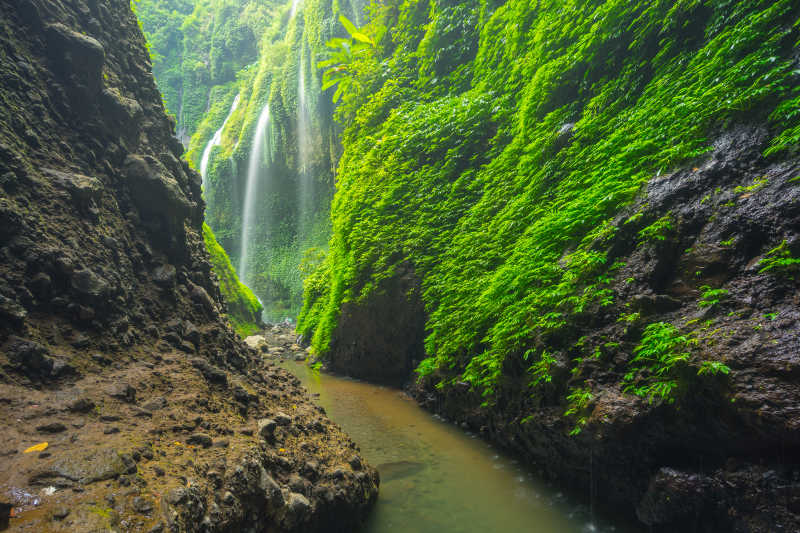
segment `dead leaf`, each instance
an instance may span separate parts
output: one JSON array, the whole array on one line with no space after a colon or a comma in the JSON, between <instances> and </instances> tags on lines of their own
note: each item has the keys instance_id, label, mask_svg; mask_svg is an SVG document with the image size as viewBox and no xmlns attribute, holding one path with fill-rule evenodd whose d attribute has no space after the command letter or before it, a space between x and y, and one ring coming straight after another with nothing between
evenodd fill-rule
<instances>
[{"instance_id":1,"label":"dead leaf","mask_svg":"<svg viewBox=\"0 0 800 533\"><path fill-rule=\"evenodd\" d=\"M40 443L32 446L26 449L25 449L23 453L28 453L42 451L46 449L49 445L48 442L42 442Z\"/></svg>"}]
</instances>

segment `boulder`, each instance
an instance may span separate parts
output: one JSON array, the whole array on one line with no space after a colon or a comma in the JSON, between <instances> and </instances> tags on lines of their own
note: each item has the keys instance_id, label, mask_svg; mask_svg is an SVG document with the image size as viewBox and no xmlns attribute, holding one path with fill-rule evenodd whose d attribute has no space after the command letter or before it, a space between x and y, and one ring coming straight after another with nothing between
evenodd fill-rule
<instances>
[{"instance_id":1,"label":"boulder","mask_svg":"<svg viewBox=\"0 0 800 533\"><path fill-rule=\"evenodd\" d=\"M45 34L48 55L52 61L56 71L60 72L64 78L69 80L78 88L90 95L95 95L100 89L102 82L102 69L105 59L105 51L100 42L90 36L79 33L60 23L55 23L46 25Z\"/></svg>"},{"instance_id":2,"label":"boulder","mask_svg":"<svg viewBox=\"0 0 800 533\"><path fill-rule=\"evenodd\" d=\"M76 449L61 452L56 458L50 460L34 471L29 480L30 484L40 486L68 487L77 483L86 484L115 478L125 473L136 472L136 463L111 448L101 448L86 452Z\"/></svg>"},{"instance_id":3,"label":"boulder","mask_svg":"<svg viewBox=\"0 0 800 533\"><path fill-rule=\"evenodd\" d=\"M170 235L183 236L183 221L191 216L197 206L188 200L177 181L164 166L161 162L152 156L132 154L125 159L123 168L132 200L143 219L156 219L162 221ZM161 238L159 242L164 246L172 243Z\"/></svg>"},{"instance_id":4,"label":"boulder","mask_svg":"<svg viewBox=\"0 0 800 533\"><path fill-rule=\"evenodd\" d=\"M114 88L107 88L102 91L102 102L107 113L119 122L126 123L134 122L142 116L143 110L139 102L134 99L128 98L120 94L118 90Z\"/></svg>"},{"instance_id":5,"label":"boulder","mask_svg":"<svg viewBox=\"0 0 800 533\"><path fill-rule=\"evenodd\" d=\"M173 288L175 284L177 272L175 266L169 264L158 265L153 271L152 278L157 285L163 288Z\"/></svg>"},{"instance_id":6,"label":"boulder","mask_svg":"<svg viewBox=\"0 0 800 533\"><path fill-rule=\"evenodd\" d=\"M87 207L93 202L99 201L102 192L103 184L96 178L74 173L60 171L48 168L42 168L41 170L45 178L53 185L68 192L77 206L82 208Z\"/></svg>"},{"instance_id":7,"label":"boulder","mask_svg":"<svg viewBox=\"0 0 800 533\"><path fill-rule=\"evenodd\" d=\"M85 268L74 272L71 279L71 286L77 292L83 295L96 299L101 299L106 297L111 291L111 286L105 279L97 274L89 268Z\"/></svg>"},{"instance_id":8,"label":"boulder","mask_svg":"<svg viewBox=\"0 0 800 533\"><path fill-rule=\"evenodd\" d=\"M266 342L265 336L261 335L252 335L245 338L244 341L250 348L256 349L262 344Z\"/></svg>"},{"instance_id":9,"label":"boulder","mask_svg":"<svg viewBox=\"0 0 800 533\"><path fill-rule=\"evenodd\" d=\"M277 423L271 419L262 419L258 421L258 428L257 432L260 437L264 439L268 440L272 438L277 427Z\"/></svg>"}]
</instances>

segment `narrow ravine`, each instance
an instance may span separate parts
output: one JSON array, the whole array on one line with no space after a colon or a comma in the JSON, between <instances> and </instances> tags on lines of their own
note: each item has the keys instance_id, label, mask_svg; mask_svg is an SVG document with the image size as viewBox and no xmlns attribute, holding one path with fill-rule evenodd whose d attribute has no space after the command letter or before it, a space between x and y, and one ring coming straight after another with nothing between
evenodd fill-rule
<instances>
[{"instance_id":1,"label":"narrow ravine","mask_svg":"<svg viewBox=\"0 0 800 533\"><path fill-rule=\"evenodd\" d=\"M519 465L478 438L426 412L402 391L315 371L302 362L286 361L281 364L297 376L327 412L328 416L345 430L360 445L363 456L378 468L381 476L380 497L362 532L367 533L397 532L423 533L521 532L564 533L624 531L621 527L592 520L590 509L570 501L560 492L525 472Z\"/></svg>"}]
</instances>

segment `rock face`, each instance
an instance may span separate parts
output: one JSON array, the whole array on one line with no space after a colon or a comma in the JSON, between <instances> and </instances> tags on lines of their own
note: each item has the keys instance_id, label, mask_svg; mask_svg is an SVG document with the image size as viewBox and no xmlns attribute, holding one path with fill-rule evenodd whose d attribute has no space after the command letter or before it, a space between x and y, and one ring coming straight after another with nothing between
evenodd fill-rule
<instances>
[{"instance_id":1,"label":"rock face","mask_svg":"<svg viewBox=\"0 0 800 533\"><path fill-rule=\"evenodd\" d=\"M545 396L534 401L526 391L527 379L521 368L501 387L495 406L480 408L482 398L466 386L440 391L432 379L413 386L417 398L427 407L472 429L525 458L534 469L585 494L586 486L599 504L636 510L636 517L652 531L724 531L763 532L800 530L800 469L795 452L800 448L800 390L796 384L800 365L800 316L796 274L792 271L764 270L764 243L785 241L796 257L800 216L800 160L770 161L762 156L765 134L759 127L741 126L718 135L713 152L695 166L652 180L636 202L614 220L624 230L610 239L610 261L625 262L610 288L618 295L613 305L591 310L570 326L590 344L605 346L596 358L586 358L574 375L593 384L594 396L584 409L586 424L577 436L569 436L573 421L563 416L565 407L559 402L577 382L556 355ZM712 377L688 373L676 404L652 402L619 389L620 382L645 324L658 321L699 325L692 349L705 360L725 362L731 373ZM623 222L639 212L652 221L669 214L674 225L668 238L641 245ZM716 304L702 305L702 285L723 286L728 289ZM632 313L630 322L616 320L622 313Z\"/></svg>"},{"instance_id":2,"label":"rock face","mask_svg":"<svg viewBox=\"0 0 800 533\"><path fill-rule=\"evenodd\" d=\"M203 205L199 175L179 160L182 152L153 81L143 38L127 0L91 1L0 0L0 257L0 412L5 424L0 441L0 509L15 508L10 530L63 531L123 530L132 531L349 531L377 497L377 475L371 468L340 479L317 479L303 495L289 488L289 478L303 473L309 460L344 469L355 445L320 413L288 374L273 368L239 340L219 313L224 307L202 238ZM282 413L291 413L291 423L273 430L268 441L254 434L258 421Z\"/></svg>"},{"instance_id":3,"label":"rock face","mask_svg":"<svg viewBox=\"0 0 800 533\"><path fill-rule=\"evenodd\" d=\"M373 296L365 302L347 303L343 305L337 328L332 338L328 360L331 370L372 381L399 385L408 378L411 371L424 356L423 342L425 317L421 299L419 282L411 268L400 268L394 277L384 280Z\"/></svg>"}]
</instances>

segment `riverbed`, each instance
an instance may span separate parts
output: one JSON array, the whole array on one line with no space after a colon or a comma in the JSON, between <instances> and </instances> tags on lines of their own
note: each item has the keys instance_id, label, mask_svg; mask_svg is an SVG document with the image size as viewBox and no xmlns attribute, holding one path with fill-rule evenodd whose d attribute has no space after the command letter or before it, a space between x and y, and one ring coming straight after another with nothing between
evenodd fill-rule
<instances>
[{"instance_id":1,"label":"riverbed","mask_svg":"<svg viewBox=\"0 0 800 533\"><path fill-rule=\"evenodd\" d=\"M472 533L503 532L558 533L621 532L622 528L598 522L588 507L571 502L564 494L524 471L518 464L477 437L423 410L407 395L401 391L314 371L303 363L285 362L284 366L298 377L327 412L329 417L338 424L359 444L363 456L379 470L381 476L380 497L361 533Z\"/></svg>"}]
</instances>

